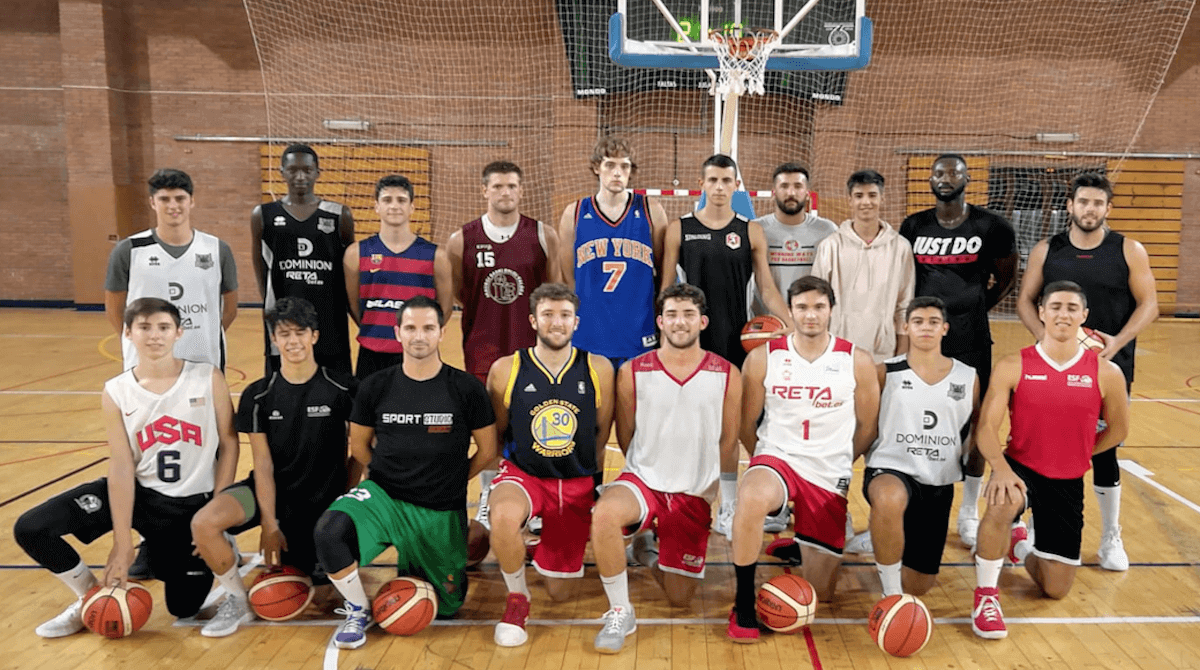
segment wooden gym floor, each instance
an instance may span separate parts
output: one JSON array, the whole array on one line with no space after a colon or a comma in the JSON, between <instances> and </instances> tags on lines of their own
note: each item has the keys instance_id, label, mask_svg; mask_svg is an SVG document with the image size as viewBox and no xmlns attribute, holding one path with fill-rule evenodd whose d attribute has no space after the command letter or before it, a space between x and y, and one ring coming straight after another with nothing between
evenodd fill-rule
<instances>
[{"instance_id":1,"label":"wooden gym floor","mask_svg":"<svg viewBox=\"0 0 1200 670\"><path fill-rule=\"evenodd\" d=\"M65 588L45 571L36 568L10 537L17 515L62 490L105 474L107 453L98 408L102 382L119 372L118 350L102 314L51 310L0 309L0 402L0 588L7 603L0 611L0 668L173 668L179 670L255 668L506 668L572 670L588 668L689 669L853 668L857 669L1014 668L1200 668L1200 486L1196 482L1200 437L1200 323L1165 320L1154 324L1140 340L1130 439L1122 450L1124 540L1133 565L1127 573L1107 573L1096 566L1099 521L1092 494L1088 492L1082 567L1071 595L1061 602L1040 598L1022 569L1007 569L1001 583L1010 637L988 642L973 636L968 620L974 581L973 563L952 528L938 585L923 599L938 622L930 643L917 658L891 659L872 645L864 621L879 592L871 557L848 555L833 605L823 605L809 635L766 635L758 645L733 645L723 634L734 588L727 541L715 536L710 540L708 576L691 609L671 609L643 568L630 568L630 587L641 625L620 656L599 656L590 646L607 603L593 566L576 586L576 599L551 604L534 576L529 645L500 650L492 643L492 626L502 613L505 591L497 566L491 557L473 574L467 603L455 620L438 623L410 639L372 631L367 646L353 652L330 649L334 602L315 603L301 620L280 624L255 623L224 639L203 638L193 623L173 621L161 601L161 583L147 582L157 601L150 623L135 636L114 642L86 633L59 640L41 640L32 629L57 613L71 600ZM261 374L261 339L258 310L243 310L231 330L229 381L235 394ZM1029 337L1016 321L995 323L997 357L1029 343ZM90 565L103 565L112 543L105 537L81 551ZM366 571L369 591L390 577L387 553ZM856 477L850 504L857 528L866 528L867 512ZM455 320L443 346L448 362L461 363L460 337ZM253 531L238 538L246 557L258 548ZM244 440L239 476L250 469L249 449ZM764 565L759 579L770 578L781 569ZM621 460L614 454L607 477L613 478Z\"/></svg>"}]
</instances>

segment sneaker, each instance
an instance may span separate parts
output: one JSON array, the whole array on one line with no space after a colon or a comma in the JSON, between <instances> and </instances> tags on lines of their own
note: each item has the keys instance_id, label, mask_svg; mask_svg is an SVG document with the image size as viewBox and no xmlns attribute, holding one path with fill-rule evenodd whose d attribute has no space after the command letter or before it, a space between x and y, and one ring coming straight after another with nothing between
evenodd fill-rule
<instances>
[{"instance_id":1,"label":"sneaker","mask_svg":"<svg viewBox=\"0 0 1200 670\"><path fill-rule=\"evenodd\" d=\"M845 553L862 554L873 554L873 545L871 533L868 530L856 535L845 543Z\"/></svg>"},{"instance_id":2,"label":"sneaker","mask_svg":"<svg viewBox=\"0 0 1200 670\"><path fill-rule=\"evenodd\" d=\"M523 593L508 593L506 608L503 618L495 627L494 640L497 645L504 647L516 647L525 644L529 638L525 629L531 607L528 599Z\"/></svg>"},{"instance_id":3,"label":"sneaker","mask_svg":"<svg viewBox=\"0 0 1200 670\"><path fill-rule=\"evenodd\" d=\"M734 643L754 643L760 638L760 632L758 627L744 627L738 624L737 618L736 609L731 609L727 631L727 635Z\"/></svg>"},{"instance_id":4,"label":"sneaker","mask_svg":"<svg viewBox=\"0 0 1200 670\"><path fill-rule=\"evenodd\" d=\"M802 558L800 546L793 537L787 538L779 538L770 543L766 549L765 553L794 567L802 565Z\"/></svg>"},{"instance_id":5,"label":"sneaker","mask_svg":"<svg viewBox=\"0 0 1200 670\"><path fill-rule=\"evenodd\" d=\"M357 649L365 644L366 638L366 632L374 623L371 612L369 607L359 607L346 600L343 608L335 609L335 614L342 614L346 616L345 620L339 627L335 635L335 643L338 648L347 649Z\"/></svg>"},{"instance_id":6,"label":"sneaker","mask_svg":"<svg viewBox=\"0 0 1200 670\"><path fill-rule=\"evenodd\" d=\"M764 532L771 533L778 533L786 530L790 519L790 510L786 503L776 515L769 515L765 518L764 525Z\"/></svg>"},{"instance_id":7,"label":"sneaker","mask_svg":"<svg viewBox=\"0 0 1200 670\"><path fill-rule=\"evenodd\" d=\"M1103 533L1098 553L1100 565L1103 569L1113 571L1127 571L1130 566L1128 557L1123 545L1121 534L1121 529L1119 525L1114 531Z\"/></svg>"},{"instance_id":8,"label":"sneaker","mask_svg":"<svg viewBox=\"0 0 1200 670\"><path fill-rule=\"evenodd\" d=\"M1025 547L1029 548L1029 535L1027 527L1022 522L1012 527L1010 537L1010 550L1007 556L1008 561L1014 565L1022 564L1022 559L1017 556L1016 551L1018 546L1025 542Z\"/></svg>"},{"instance_id":9,"label":"sneaker","mask_svg":"<svg viewBox=\"0 0 1200 670\"><path fill-rule=\"evenodd\" d=\"M629 555L635 564L650 567L657 564L659 556L659 551L656 539L652 532L645 532L635 536L629 546Z\"/></svg>"},{"instance_id":10,"label":"sneaker","mask_svg":"<svg viewBox=\"0 0 1200 670\"><path fill-rule=\"evenodd\" d=\"M1003 615L999 601L998 588L981 588L975 588L974 597L974 607L972 615L972 628L977 636L988 639L1001 639L1007 637L1007 630L1003 620Z\"/></svg>"},{"instance_id":11,"label":"sneaker","mask_svg":"<svg viewBox=\"0 0 1200 670\"><path fill-rule=\"evenodd\" d=\"M491 485L482 488L479 499L476 513L474 520L481 524L490 532L489 506L488 502Z\"/></svg>"},{"instance_id":12,"label":"sneaker","mask_svg":"<svg viewBox=\"0 0 1200 670\"><path fill-rule=\"evenodd\" d=\"M528 521L526 526L529 533L540 538L543 526L543 519L539 516L531 516Z\"/></svg>"},{"instance_id":13,"label":"sneaker","mask_svg":"<svg viewBox=\"0 0 1200 670\"><path fill-rule=\"evenodd\" d=\"M239 626L252 620L254 616L246 599L230 596L221 603L215 616L201 628L201 634L206 637L224 637L236 632Z\"/></svg>"},{"instance_id":14,"label":"sneaker","mask_svg":"<svg viewBox=\"0 0 1200 670\"><path fill-rule=\"evenodd\" d=\"M621 652L626 638L637 630L635 613L631 610L618 606L610 609L603 616L605 625L595 638L594 647L598 653L615 654Z\"/></svg>"},{"instance_id":15,"label":"sneaker","mask_svg":"<svg viewBox=\"0 0 1200 670\"><path fill-rule=\"evenodd\" d=\"M965 546L972 549L976 546L979 523L978 514L964 515L961 511L957 521L957 529L960 539Z\"/></svg>"},{"instance_id":16,"label":"sneaker","mask_svg":"<svg viewBox=\"0 0 1200 670\"><path fill-rule=\"evenodd\" d=\"M136 556L127 573L130 579L139 580L145 580L156 579L149 564L147 544L143 541L138 547Z\"/></svg>"},{"instance_id":17,"label":"sneaker","mask_svg":"<svg viewBox=\"0 0 1200 670\"><path fill-rule=\"evenodd\" d=\"M84 628L82 617L82 598L75 601L61 613L52 619L43 623L35 629L35 633L42 638L55 638L64 637L75 634Z\"/></svg>"},{"instance_id":18,"label":"sneaker","mask_svg":"<svg viewBox=\"0 0 1200 670\"><path fill-rule=\"evenodd\" d=\"M735 511L733 502L721 502L713 529L717 533L724 536L728 541L732 542L732 525Z\"/></svg>"}]
</instances>

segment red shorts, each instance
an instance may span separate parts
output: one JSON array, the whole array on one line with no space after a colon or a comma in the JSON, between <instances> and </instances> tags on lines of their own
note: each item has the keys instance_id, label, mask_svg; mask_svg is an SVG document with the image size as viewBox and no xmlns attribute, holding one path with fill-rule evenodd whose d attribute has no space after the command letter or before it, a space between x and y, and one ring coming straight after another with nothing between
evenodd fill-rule
<instances>
[{"instance_id":1,"label":"red shorts","mask_svg":"<svg viewBox=\"0 0 1200 670\"><path fill-rule=\"evenodd\" d=\"M845 542L845 528L848 506L845 497L815 485L799 476L786 462L773 456L761 455L751 458L749 468L762 467L776 475L786 491L786 497L794 504L794 526L797 540L802 544L806 544L831 554L842 556Z\"/></svg>"},{"instance_id":2,"label":"red shorts","mask_svg":"<svg viewBox=\"0 0 1200 670\"><path fill-rule=\"evenodd\" d=\"M533 554L533 564L539 573L549 577L566 578L582 577L584 573L583 559L589 538L594 501L593 482L591 476L568 479L543 479L523 472L514 464L502 458L497 475L492 481L493 487L503 483L513 484L521 488L529 502L532 516L540 516L543 522L540 540Z\"/></svg>"},{"instance_id":3,"label":"red shorts","mask_svg":"<svg viewBox=\"0 0 1200 670\"><path fill-rule=\"evenodd\" d=\"M635 527L626 527L626 537L655 526L659 542L659 566L663 571L696 578L703 578L705 573L705 561L711 523L711 504L702 498L682 493L666 493L652 490L634 474L626 472L620 475L614 483L630 489L638 499L642 512L640 523Z\"/></svg>"}]
</instances>

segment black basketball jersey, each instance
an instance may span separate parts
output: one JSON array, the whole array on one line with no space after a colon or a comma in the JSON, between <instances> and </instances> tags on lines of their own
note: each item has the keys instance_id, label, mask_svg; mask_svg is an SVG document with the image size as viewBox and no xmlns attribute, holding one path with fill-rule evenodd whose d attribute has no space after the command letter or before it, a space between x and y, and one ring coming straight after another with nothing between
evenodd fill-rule
<instances>
[{"instance_id":1,"label":"black basketball jersey","mask_svg":"<svg viewBox=\"0 0 1200 670\"><path fill-rule=\"evenodd\" d=\"M571 358L558 375L553 375L536 357L532 348L515 351L508 387L505 391L505 403L509 412L509 421L505 434L504 457L528 474L543 478L565 479L589 476L597 472L596 443L597 410L599 405L598 379L590 364L588 352L573 347Z\"/></svg>"},{"instance_id":2,"label":"black basketball jersey","mask_svg":"<svg viewBox=\"0 0 1200 670\"><path fill-rule=\"evenodd\" d=\"M716 230L707 227L691 213L681 218L679 266L683 270L681 279L704 290L708 307L709 325L700 335L701 348L714 352L740 368L746 356L740 340L740 331L748 320L748 290L753 271L753 260L749 234L749 220L738 214L723 228Z\"/></svg>"},{"instance_id":3,"label":"black basketball jersey","mask_svg":"<svg viewBox=\"0 0 1200 670\"><path fill-rule=\"evenodd\" d=\"M280 201L262 204L262 248L260 252L267 268L267 282L263 308L270 309L278 299L285 297L302 298L312 303L317 310L320 335L314 349L320 364L350 371L350 349L348 323L348 309L342 260L346 246L340 234L340 219L343 206L323 199L309 219L301 221L292 216ZM267 336L267 355L276 354Z\"/></svg>"},{"instance_id":4,"label":"black basketball jersey","mask_svg":"<svg viewBox=\"0 0 1200 670\"><path fill-rule=\"evenodd\" d=\"M1069 230L1050 237L1043 269L1043 286L1055 281L1068 280L1080 285L1088 299L1089 315L1084 326L1112 335L1118 334L1130 318L1138 305L1129 287L1129 268L1124 255L1124 235L1110 230L1097 248L1086 250L1078 249L1069 241ZM1123 372L1129 385L1133 382L1136 338L1115 354L1112 360Z\"/></svg>"}]
</instances>

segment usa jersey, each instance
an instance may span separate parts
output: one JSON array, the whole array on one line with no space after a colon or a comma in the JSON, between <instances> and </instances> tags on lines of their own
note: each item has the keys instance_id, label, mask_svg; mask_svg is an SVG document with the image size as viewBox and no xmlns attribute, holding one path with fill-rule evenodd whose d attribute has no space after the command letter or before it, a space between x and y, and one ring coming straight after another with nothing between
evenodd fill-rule
<instances>
[{"instance_id":1,"label":"usa jersey","mask_svg":"<svg viewBox=\"0 0 1200 670\"><path fill-rule=\"evenodd\" d=\"M1097 353L1081 346L1075 357L1062 366L1048 357L1039 344L1021 349L1021 376L1009 402L1011 427L1006 454L1045 477L1055 479L1074 479L1082 477L1091 466L1091 457L1096 441L1096 427L1103 402L1099 384L1099 359Z\"/></svg>"},{"instance_id":2,"label":"usa jersey","mask_svg":"<svg viewBox=\"0 0 1200 670\"><path fill-rule=\"evenodd\" d=\"M135 465L135 476L138 484L167 496L180 498L212 492L214 487L214 470L219 442L212 389L213 365L186 361L179 377L173 386L163 394L153 393L140 386L131 369L107 381L104 388L120 410Z\"/></svg>"},{"instance_id":3,"label":"usa jersey","mask_svg":"<svg viewBox=\"0 0 1200 670\"><path fill-rule=\"evenodd\" d=\"M856 387L854 372L854 344L831 335L826 351L811 363L795 351L791 335L768 342L767 370L763 381L765 389L764 416L757 432L758 440L755 455L769 455L783 460L802 478L829 491L845 496L850 483L853 454L853 437L856 421L854 394Z\"/></svg>"},{"instance_id":4,"label":"usa jersey","mask_svg":"<svg viewBox=\"0 0 1200 670\"><path fill-rule=\"evenodd\" d=\"M509 421L504 438L503 456L522 471L540 478L568 479L589 476L597 471L596 449L605 447L596 443L597 411L600 405L599 382L586 351L573 347L571 358L556 376L545 368L530 348L515 352L504 401L509 413Z\"/></svg>"},{"instance_id":5,"label":"usa jersey","mask_svg":"<svg viewBox=\"0 0 1200 670\"><path fill-rule=\"evenodd\" d=\"M624 359L634 357L656 346L655 301L656 293L652 230L648 204L644 195L631 193L626 209L617 220L611 221L603 213L593 197L579 201L576 205L575 221L576 231L574 255L575 290L580 299L579 326L573 338L578 347L609 358Z\"/></svg>"}]
</instances>

